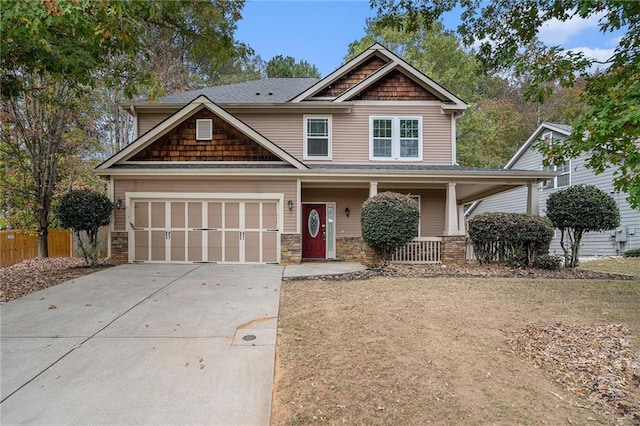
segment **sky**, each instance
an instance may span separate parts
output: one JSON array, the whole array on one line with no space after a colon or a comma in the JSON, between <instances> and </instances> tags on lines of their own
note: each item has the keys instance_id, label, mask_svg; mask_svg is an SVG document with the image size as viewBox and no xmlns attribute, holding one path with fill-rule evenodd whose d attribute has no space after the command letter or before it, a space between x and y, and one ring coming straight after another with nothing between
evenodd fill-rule
<instances>
[{"instance_id":1,"label":"sky","mask_svg":"<svg viewBox=\"0 0 640 426\"><path fill-rule=\"evenodd\" d=\"M322 77L327 75L339 67L347 53L349 44L365 36L366 19L375 17L375 11L371 10L368 0L335 0L325 1L291 0L280 1L268 0L247 0L242 11L243 19L237 23L236 39L247 44L266 61L277 55L290 56L298 61L304 60L318 67ZM587 20L576 19L566 22L550 21L541 28L539 38L547 44L559 44L568 49L580 51L599 60L604 60L610 57L619 40L620 34L601 34L597 28L598 16ZM451 14L444 19L445 29L455 29L459 20L457 15Z\"/></svg>"}]
</instances>

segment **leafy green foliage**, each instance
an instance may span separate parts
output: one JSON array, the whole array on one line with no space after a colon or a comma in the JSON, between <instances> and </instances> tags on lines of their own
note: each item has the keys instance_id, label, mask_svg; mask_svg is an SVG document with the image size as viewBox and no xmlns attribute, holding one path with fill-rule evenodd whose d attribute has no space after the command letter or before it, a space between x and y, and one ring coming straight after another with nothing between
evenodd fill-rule
<instances>
[{"instance_id":1,"label":"leafy green foliage","mask_svg":"<svg viewBox=\"0 0 640 426\"><path fill-rule=\"evenodd\" d=\"M443 15L459 7L461 11L461 23L457 30L468 47L479 41L479 57L486 69L498 71L513 71L516 77L526 76L530 83L525 92L525 96L539 103L549 98L555 85L571 87L583 77L586 82L580 101L587 107L574 121L571 137L546 152L550 163L558 164L586 152L593 156L588 164L597 174L610 167L618 167L614 180L615 188L626 193L633 208L640 208L640 151L638 143L640 139L640 55L640 2L613 0L564 2L555 0L528 0L509 2L501 0L489 0L485 2L462 0L372 0L372 5L378 7L381 24L410 27L416 22L422 22L428 27L437 22ZM578 52L566 51L558 46L543 46L538 44L533 55L528 49L536 39L542 24L552 19L565 22L574 18L597 19L602 34L620 29L623 33L612 57L603 64ZM603 65L602 70L595 74L589 74L593 65Z\"/></svg>"},{"instance_id":2,"label":"leafy green foliage","mask_svg":"<svg viewBox=\"0 0 640 426\"><path fill-rule=\"evenodd\" d=\"M304 60L297 61L291 56L284 57L281 55L277 55L267 62L266 67L267 77L271 78L294 77L305 77L320 78L320 73L317 67Z\"/></svg>"},{"instance_id":3,"label":"leafy green foliage","mask_svg":"<svg viewBox=\"0 0 640 426\"><path fill-rule=\"evenodd\" d=\"M480 263L498 262L517 267L534 265L537 257L548 253L550 243L553 236L553 226L547 218L532 215L513 213L494 213L490 212L475 216L469 220L469 236L473 243L475 255Z\"/></svg>"},{"instance_id":4,"label":"leafy green foliage","mask_svg":"<svg viewBox=\"0 0 640 426\"><path fill-rule=\"evenodd\" d=\"M536 268L547 270L558 270L560 267L562 262L559 257L547 254L542 254L537 256L532 265Z\"/></svg>"},{"instance_id":5,"label":"leafy green foliage","mask_svg":"<svg viewBox=\"0 0 640 426\"><path fill-rule=\"evenodd\" d=\"M608 194L592 185L575 185L564 190L558 191L550 195L547 200L547 215L555 227L561 231L561 246L564 252L566 267L576 267L578 263L579 249L584 232L598 232L613 229L620 225L620 213L614 199ZM565 236L570 240L565 245Z\"/></svg>"},{"instance_id":6,"label":"leafy green foliage","mask_svg":"<svg viewBox=\"0 0 640 426\"><path fill-rule=\"evenodd\" d=\"M636 248L636 249L629 250L625 252L624 253L624 257L640 257L640 248Z\"/></svg>"},{"instance_id":7,"label":"leafy green foliage","mask_svg":"<svg viewBox=\"0 0 640 426\"><path fill-rule=\"evenodd\" d=\"M85 259L88 264L95 264L97 260L98 246L98 232L101 227L109 224L113 207L113 203L104 195L94 191L88 190L75 190L69 192L63 196L57 209L56 215L62 226L66 228L71 228L77 236L82 251ZM89 247L85 246L81 237L81 232L85 232L88 237Z\"/></svg>"},{"instance_id":8,"label":"leafy green foliage","mask_svg":"<svg viewBox=\"0 0 640 426\"><path fill-rule=\"evenodd\" d=\"M395 250L413 239L418 234L419 218L419 207L416 201L408 195L391 192L382 192L370 198L363 203L361 215L361 223L363 239L383 260L388 260Z\"/></svg>"},{"instance_id":9,"label":"leafy green foliage","mask_svg":"<svg viewBox=\"0 0 640 426\"><path fill-rule=\"evenodd\" d=\"M207 74L211 73L212 57L224 62L237 47L232 39L235 23L241 16L239 12L243 1L222 1L192 2L184 0L177 1L75 0L39 1L35 0L8 0L0 2L2 41L0 48L0 80L5 97L15 97L25 90L20 77L24 74L46 74L57 80L83 85L91 85L99 75L112 86L123 84L127 98L140 93L141 88L151 88L151 94L161 89L163 76L152 72L143 65L158 60L158 52L163 59L170 49L179 47L182 57L187 58L190 69L196 68ZM171 37L171 43L157 50L155 41Z\"/></svg>"}]
</instances>

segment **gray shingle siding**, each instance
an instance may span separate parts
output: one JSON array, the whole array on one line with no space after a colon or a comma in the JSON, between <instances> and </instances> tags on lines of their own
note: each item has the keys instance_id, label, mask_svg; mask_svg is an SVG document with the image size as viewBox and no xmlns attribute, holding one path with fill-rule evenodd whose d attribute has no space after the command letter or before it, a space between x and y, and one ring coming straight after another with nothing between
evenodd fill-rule
<instances>
[{"instance_id":1,"label":"gray shingle siding","mask_svg":"<svg viewBox=\"0 0 640 426\"><path fill-rule=\"evenodd\" d=\"M582 184L591 184L612 195L620 210L621 218L621 225L617 232L618 236L626 237L626 243L622 246L616 242L616 231L594 232L585 234L580 251L580 255L618 255L620 249L626 250L640 248L640 212L632 209L626 199L626 194L613 192L613 179L614 169L610 169L597 176L589 169L585 165L590 156L586 154L571 160L571 185ZM525 187L490 197L479 203L471 214L471 217L486 212L499 211L503 212L524 213L526 209L526 202L527 192ZM517 169L540 169L542 165L542 155L533 148L529 148L522 155L511 167ZM539 190L540 211L541 216L546 214L546 200L550 194L567 187L543 189ZM550 246L550 253L559 255L563 252L560 244L560 234L558 230ZM563 139L564 135L553 133L554 138ZM564 126L567 130L570 131L570 127ZM545 129L540 133L546 133Z\"/></svg>"}]
</instances>

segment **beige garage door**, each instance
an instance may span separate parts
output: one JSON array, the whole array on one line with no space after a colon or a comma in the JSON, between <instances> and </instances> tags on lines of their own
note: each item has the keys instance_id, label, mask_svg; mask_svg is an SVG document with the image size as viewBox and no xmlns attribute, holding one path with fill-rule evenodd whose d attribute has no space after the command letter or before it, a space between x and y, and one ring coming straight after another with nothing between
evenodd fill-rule
<instances>
[{"instance_id":1,"label":"beige garage door","mask_svg":"<svg viewBox=\"0 0 640 426\"><path fill-rule=\"evenodd\" d=\"M133 218L131 236L134 262L205 262L228 263L279 263L278 201L198 200L172 201L160 200L133 200Z\"/></svg>"}]
</instances>

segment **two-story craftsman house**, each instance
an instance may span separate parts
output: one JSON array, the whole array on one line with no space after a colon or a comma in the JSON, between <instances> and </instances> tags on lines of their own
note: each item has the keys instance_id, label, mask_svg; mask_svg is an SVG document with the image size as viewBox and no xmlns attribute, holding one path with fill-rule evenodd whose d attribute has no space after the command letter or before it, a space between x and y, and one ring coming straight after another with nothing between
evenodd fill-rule
<instances>
[{"instance_id":1,"label":"two-story craftsman house","mask_svg":"<svg viewBox=\"0 0 640 426\"><path fill-rule=\"evenodd\" d=\"M421 260L464 262L464 234L463 205L518 186L528 187L527 210L537 213L537 185L556 174L544 171L467 168L456 165L456 121L468 107L463 101L377 43L321 80L306 78L274 78L220 86L167 96L158 102L136 102L125 105L136 120L137 140L97 167L96 172L109 182L110 195L117 206L112 223L110 253L115 261L144 262L295 263L305 259L361 260L365 254L361 235L360 212L363 201L381 191L394 191L414 195L421 208L421 223L416 242Z\"/></svg>"}]
</instances>

